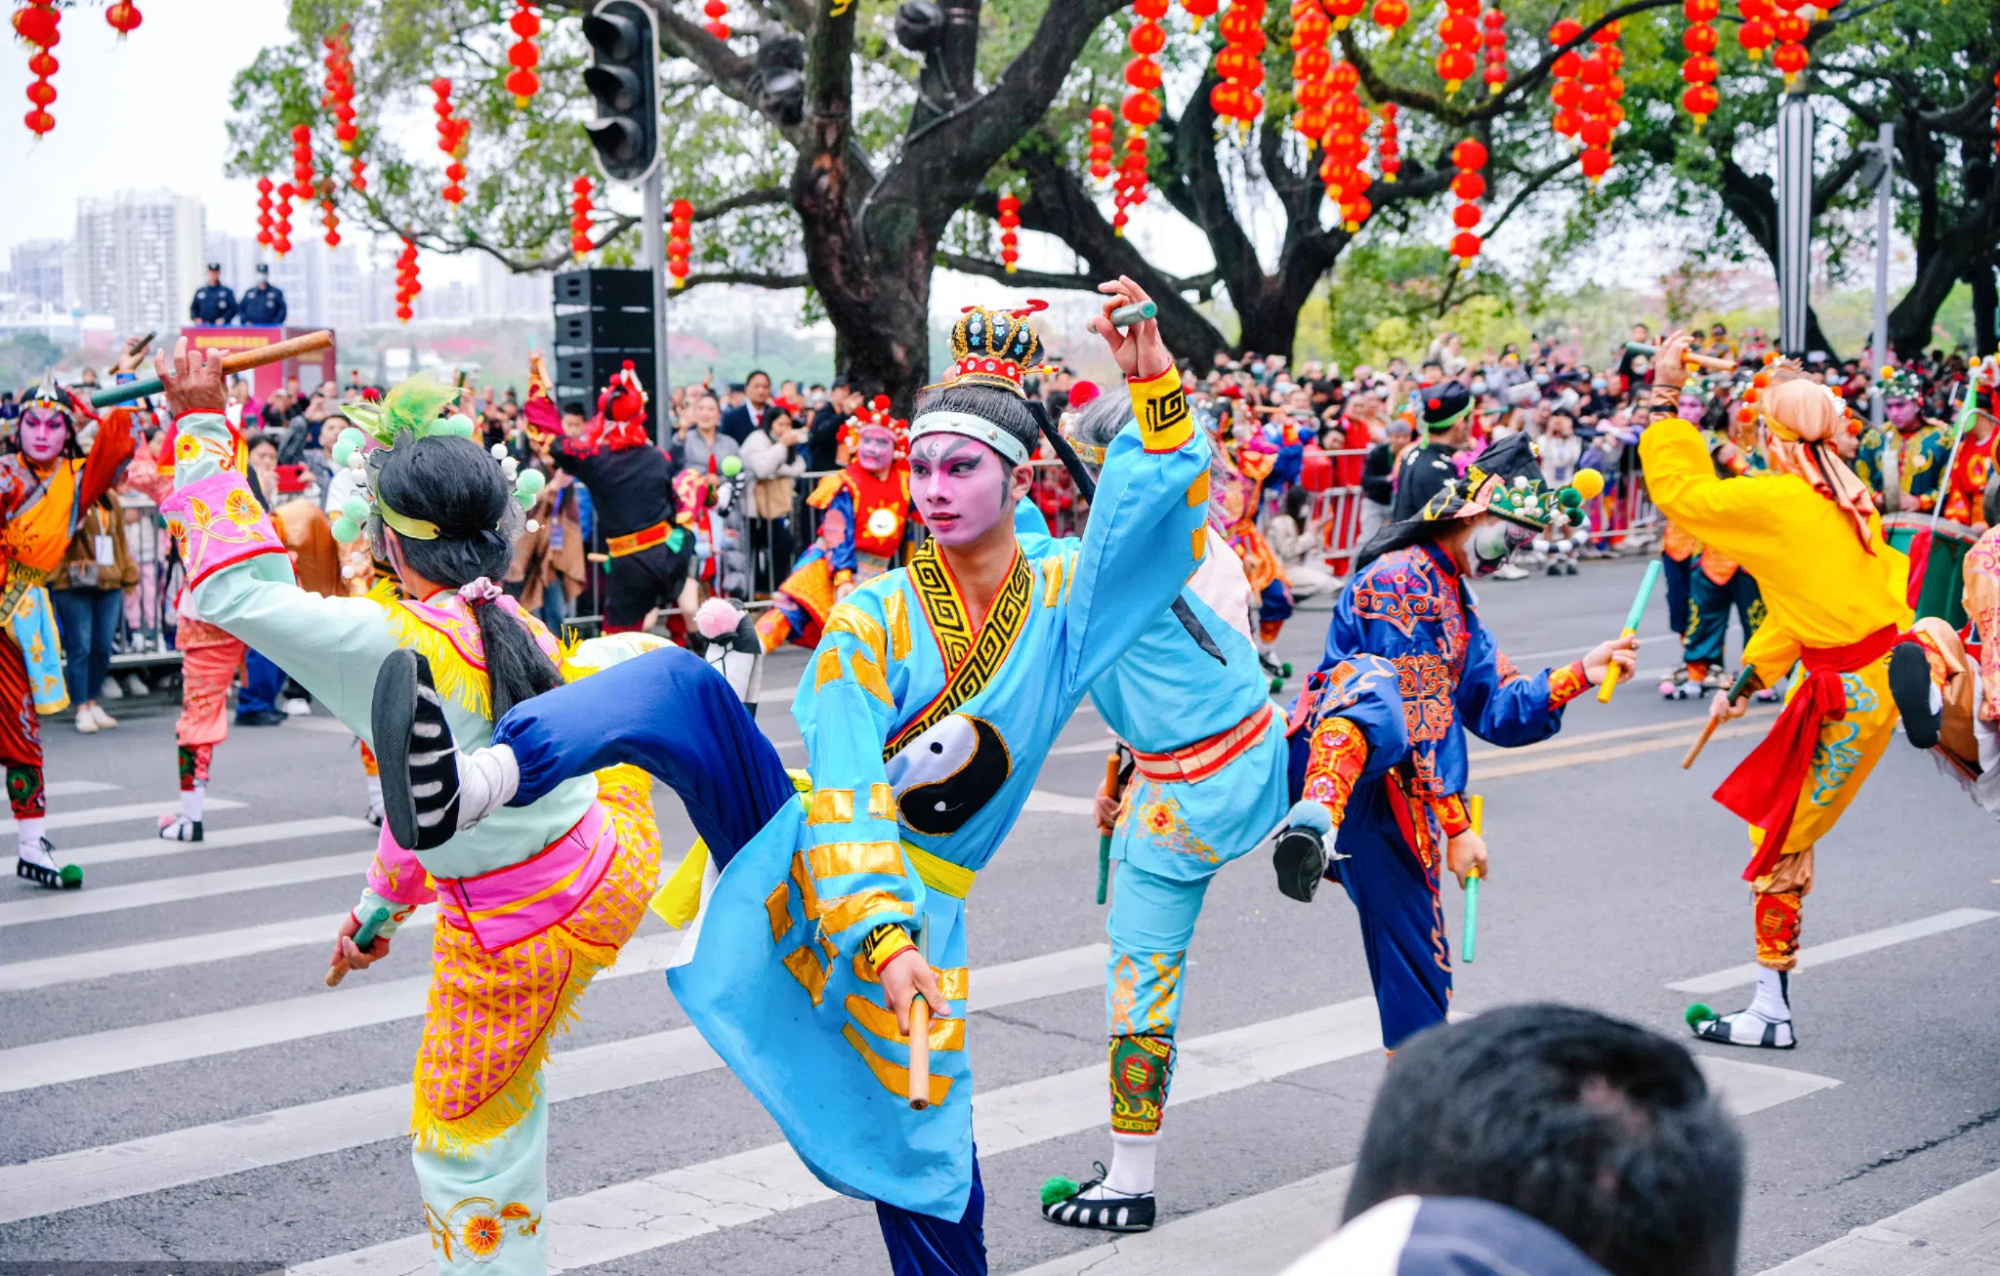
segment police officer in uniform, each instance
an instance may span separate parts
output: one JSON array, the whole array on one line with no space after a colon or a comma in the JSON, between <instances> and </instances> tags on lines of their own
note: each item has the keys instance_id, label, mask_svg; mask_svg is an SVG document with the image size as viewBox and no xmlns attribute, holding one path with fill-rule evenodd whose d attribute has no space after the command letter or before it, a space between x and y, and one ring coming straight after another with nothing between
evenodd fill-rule
<instances>
[{"instance_id":1,"label":"police officer in uniform","mask_svg":"<svg viewBox=\"0 0 2000 1276\"><path fill-rule=\"evenodd\" d=\"M1394 498L1389 522L1398 522L1415 517L1447 481L1457 476L1453 458L1468 439L1467 419L1474 405L1468 387L1453 379L1420 388L1415 392L1420 418L1428 437L1424 445L1408 449L1397 463Z\"/></svg>"},{"instance_id":2,"label":"police officer in uniform","mask_svg":"<svg viewBox=\"0 0 2000 1276\"><path fill-rule=\"evenodd\" d=\"M241 302L241 323L246 326L280 326L285 323L288 312L283 292L269 282L269 265L260 263L257 267L258 283L244 293Z\"/></svg>"},{"instance_id":3,"label":"police officer in uniform","mask_svg":"<svg viewBox=\"0 0 2000 1276\"><path fill-rule=\"evenodd\" d=\"M197 324L213 326L228 325L236 318L238 307L233 290L220 282L220 264L213 261L207 264L207 284L195 293L190 308L190 320Z\"/></svg>"}]
</instances>

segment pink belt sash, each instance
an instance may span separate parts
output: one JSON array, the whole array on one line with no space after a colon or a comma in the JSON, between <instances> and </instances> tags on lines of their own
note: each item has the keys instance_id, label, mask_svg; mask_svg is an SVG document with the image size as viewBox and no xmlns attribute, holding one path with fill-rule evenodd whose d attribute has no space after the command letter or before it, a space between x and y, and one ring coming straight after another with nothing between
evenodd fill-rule
<instances>
[{"instance_id":1,"label":"pink belt sash","mask_svg":"<svg viewBox=\"0 0 2000 1276\"><path fill-rule=\"evenodd\" d=\"M491 953L536 936L571 916L602 880L618 850L618 839L601 805L594 801L581 819L566 835L523 862L473 877L436 880L442 920L471 932L481 948Z\"/></svg>"}]
</instances>

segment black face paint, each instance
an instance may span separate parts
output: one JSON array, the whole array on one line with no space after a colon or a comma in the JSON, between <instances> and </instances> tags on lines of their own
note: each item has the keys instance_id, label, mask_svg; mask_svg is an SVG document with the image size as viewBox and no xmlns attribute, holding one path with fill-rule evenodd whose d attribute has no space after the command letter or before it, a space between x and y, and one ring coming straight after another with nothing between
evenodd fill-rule
<instances>
[{"instance_id":1,"label":"black face paint","mask_svg":"<svg viewBox=\"0 0 2000 1276\"><path fill-rule=\"evenodd\" d=\"M1011 761L1005 741L989 721L955 713L941 721L897 752L887 763L887 776L898 803L901 822L915 832L933 836L946 836L963 828L1006 783L1011 774Z\"/></svg>"}]
</instances>

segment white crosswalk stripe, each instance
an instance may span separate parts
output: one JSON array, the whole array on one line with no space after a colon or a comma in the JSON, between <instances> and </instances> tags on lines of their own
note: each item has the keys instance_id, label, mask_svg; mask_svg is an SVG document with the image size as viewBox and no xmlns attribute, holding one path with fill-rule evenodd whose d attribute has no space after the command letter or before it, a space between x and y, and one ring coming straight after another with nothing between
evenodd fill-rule
<instances>
[{"instance_id":1,"label":"white crosswalk stripe","mask_svg":"<svg viewBox=\"0 0 2000 1276\"><path fill-rule=\"evenodd\" d=\"M95 807L70 811L52 811L45 817L45 828L51 832L71 828L142 819L155 819L161 814L179 810L178 793L154 801ZM244 809L245 804L240 800L208 798L204 809L219 811Z\"/></svg>"},{"instance_id":2,"label":"white crosswalk stripe","mask_svg":"<svg viewBox=\"0 0 2000 1276\"><path fill-rule=\"evenodd\" d=\"M61 848L62 857L88 869L109 864L247 846L283 843L298 839L344 833L365 833L374 837L377 831L363 819L335 815L221 829L206 828L203 842L174 842L155 836L98 845ZM219 809L217 801L209 800L208 809Z\"/></svg>"},{"instance_id":3,"label":"white crosswalk stripe","mask_svg":"<svg viewBox=\"0 0 2000 1276\"><path fill-rule=\"evenodd\" d=\"M166 878L120 886L38 894L22 900L0 904L0 928L223 896L235 893L360 875L375 854L371 850Z\"/></svg>"},{"instance_id":4,"label":"white crosswalk stripe","mask_svg":"<svg viewBox=\"0 0 2000 1276\"><path fill-rule=\"evenodd\" d=\"M408 1130L412 1088L405 1084L0 1167L0 1224L113 1200L399 1137ZM723 1066L692 1028L682 1028L554 1053L545 1074L552 1103L667 1080ZM1100 943L972 971L972 1009L978 1012L1100 985L1107 948Z\"/></svg>"},{"instance_id":5,"label":"white crosswalk stripe","mask_svg":"<svg viewBox=\"0 0 2000 1276\"><path fill-rule=\"evenodd\" d=\"M1989 1276L2000 1267L2000 1172L1993 1171L1871 1225L1855 1228L1847 1235L1762 1273L1766 1276Z\"/></svg>"},{"instance_id":6,"label":"white crosswalk stripe","mask_svg":"<svg viewBox=\"0 0 2000 1276\"><path fill-rule=\"evenodd\" d=\"M551 1232L551 1271L579 1268L637 1254L833 1197L781 1142L551 1203L545 1227ZM1364 998L1180 1042L1173 1101L1182 1105L1381 1048L1374 999ZM983 1156L992 1156L1098 1126L1105 1121L1109 1105L1107 1073L1101 1064L982 1093L974 1107L975 1137ZM291 1268L294 1276L420 1276L432 1266L428 1236L414 1236Z\"/></svg>"},{"instance_id":7,"label":"white crosswalk stripe","mask_svg":"<svg viewBox=\"0 0 2000 1276\"><path fill-rule=\"evenodd\" d=\"M4 964L0 964L0 993L27 991L66 984L207 963L303 946L329 948L340 919L337 913L202 934L198 941L177 938ZM426 904L402 924L398 937L414 937L414 933L433 924L436 908Z\"/></svg>"},{"instance_id":8,"label":"white crosswalk stripe","mask_svg":"<svg viewBox=\"0 0 2000 1276\"><path fill-rule=\"evenodd\" d=\"M96 793L115 791L121 786L109 783L87 780L63 780L47 782L44 787L44 793L47 798L54 799Z\"/></svg>"},{"instance_id":9,"label":"white crosswalk stripe","mask_svg":"<svg viewBox=\"0 0 2000 1276\"><path fill-rule=\"evenodd\" d=\"M1796 969L1807 969L1951 931L2000 917L2000 912L1976 908L1959 908L1918 920L1801 948ZM1760 967L1753 963L1747 963L1708 974L1670 983L1666 986L1675 991L1700 995L1711 994L1756 983Z\"/></svg>"}]
</instances>

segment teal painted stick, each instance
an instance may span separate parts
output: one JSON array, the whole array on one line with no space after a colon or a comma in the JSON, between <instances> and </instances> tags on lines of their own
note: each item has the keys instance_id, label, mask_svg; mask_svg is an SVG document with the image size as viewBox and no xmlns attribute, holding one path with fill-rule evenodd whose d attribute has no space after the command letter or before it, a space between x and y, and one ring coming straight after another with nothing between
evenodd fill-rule
<instances>
[{"instance_id":1,"label":"teal painted stick","mask_svg":"<svg viewBox=\"0 0 2000 1276\"><path fill-rule=\"evenodd\" d=\"M1107 833L1100 836L1097 879L1095 895L1095 903L1101 906L1106 903L1108 890L1111 838Z\"/></svg>"},{"instance_id":2,"label":"teal painted stick","mask_svg":"<svg viewBox=\"0 0 2000 1276\"><path fill-rule=\"evenodd\" d=\"M1479 899L1481 876L1476 869L1468 878L1464 886L1464 907L1462 955L1468 965L1476 961ZM1472 832L1483 837L1483 796L1471 795L1468 800Z\"/></svg>"},{"instance_id":3,"label":"teal painted stick","mask_svg":"<svg viewBox=\"0 0 2000 1276\"><path fill-rule=\"evenodd\" d=\"M1111 323L1118 327L1129 327L1157 317L1157 304L1149 300L1120 307L1112 311L1109 317Z\"/></svg>"},{"instance_id":4,"label":"teal painted stick","mask_svg":"<svg viewBox=\"0 0 2000 1276\"><path fill-rule=\"evenodd\" d=\"M1656 558L1649 563L1620 636L1627 637L1634 635L1642 621L1652 595L1663 573L1663 560ZM1609 666L1597 697L1599 703L1608 703L1619 678L1619 666L1614 662Z\"/></svg>"},{"instance_id":5,"label":"teal painted stick","mask_svg":"<svg viewBox=\"0 0 2000 1276\"><path fill-rule=\"evenodd\" d=\"M377 938L381 929L390 920L390 909L378 905L353 936L356 946L365 953L370 949ZM326 987L337 987L347 972L345 965L335 965L329 969L325 977Z\"/></svg>"}]
</instances>

